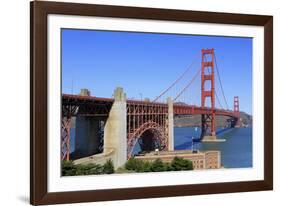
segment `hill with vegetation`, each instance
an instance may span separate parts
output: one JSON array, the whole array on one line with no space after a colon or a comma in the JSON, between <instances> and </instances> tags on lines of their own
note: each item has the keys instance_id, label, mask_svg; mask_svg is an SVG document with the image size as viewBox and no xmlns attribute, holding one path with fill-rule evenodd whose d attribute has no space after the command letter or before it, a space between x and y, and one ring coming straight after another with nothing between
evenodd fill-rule
<instances>
[{"instance_id":1,"label":"hill with vegetation","mask_svg":"<svg viewBox=\"0 0 281 206\"><path fill-rule=\"evenodd\" d=\"M201 126L201 115L176 115L174 119L174 126L177 127L188 127L197 126ZM245 127L251 127L252 125L252 116L244 112L240 112L240 120L242 121L242 125ZM216 125L219 127L223 127L227 126L227 119L229 119L229 117L221 116L217 116L216 119Z\"/></svg>"}]
</instances>

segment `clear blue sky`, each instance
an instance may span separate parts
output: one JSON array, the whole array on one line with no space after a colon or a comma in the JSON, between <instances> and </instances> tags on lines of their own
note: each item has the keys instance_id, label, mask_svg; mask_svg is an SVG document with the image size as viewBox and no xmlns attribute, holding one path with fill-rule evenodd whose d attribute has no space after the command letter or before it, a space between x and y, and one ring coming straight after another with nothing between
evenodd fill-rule
<instances>
[{"instance_id":1,"label":"clear blue sky","mask_svg":"<svg viewBox=\"0 0 281 206\"><path fill-rule=\"evenodd\" d=\"M211 36L203 36L168 34L158 34L127 32L118 32L104 31L84 30L62 29L62 92L78 94L81 88L88 88L93 96L106 97L111 97L114 89L117 85L123 87L129 98L139 99L141 96L153 99L158 95L183 73L190 64L196 59L196 63L187 74L186 81L183 79L182 85L178 87L178 91L188 82L200 67L201 56L201 48L214 48L219 70L228 104L231 110L233 107L233 96L239 96L240 104L240 110L252 114L252 38L238 38ZM189 88L187 97L189 103L200 105L200 75L196 80L193 87ZM216 90L223 106L223 101L219 86L219 82L216 75Z\"/></svg>"}]
</instances>

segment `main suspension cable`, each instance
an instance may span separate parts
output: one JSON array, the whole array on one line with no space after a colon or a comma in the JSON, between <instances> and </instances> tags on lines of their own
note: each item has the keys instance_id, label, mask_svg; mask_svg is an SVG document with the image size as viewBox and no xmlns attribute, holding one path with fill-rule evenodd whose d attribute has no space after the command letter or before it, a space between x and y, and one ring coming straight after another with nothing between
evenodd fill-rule
<instances>
[{"instance_id":1,"label":"main suspension cable","mask_svg":"<svg viewBox=\"0 0 281 206\"><path fill-rule=\"evenodd\" d=\"M177 83L181 80L192 67L196 62L196 59L195 59L184 72L181 76L177 79L165 90L158 96L152 101L155 102L158 100L167 92Z\"/></svg>"},{"instance_id":2,"label":"main suspension cable","mask_svg":"<svg viewBox=\"0 0 281 206\"><path fill-rule=\"evenodd\" d=\"M218 74L220 86L224 100L228 111L229 108L228 105L224 92L222 85L222 81L221 80L219 71L217 63L216 55L214 53L215 61L216 69Z\"/></svg>"},{"instance_id":3,"label":"main suspension cable","mask_svg":"<svg viewBox=\"0 0 281 206\"><path fill-rule=\"evenodd\" d=\"M182 94L193 82L200 73L201 70L199 69L192 79L189 83L189 84L186 85L179 94L175 97L173 101L175 102Z\"/></svg>"}]
</instances>

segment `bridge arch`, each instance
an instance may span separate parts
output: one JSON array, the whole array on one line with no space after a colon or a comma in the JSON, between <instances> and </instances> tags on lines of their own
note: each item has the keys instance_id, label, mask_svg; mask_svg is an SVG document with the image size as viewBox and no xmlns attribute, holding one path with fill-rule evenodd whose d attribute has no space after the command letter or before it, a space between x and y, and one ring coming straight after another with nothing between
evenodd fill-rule
<instances>
[{"instance_id":1,"label":"bridge arch","mask_svg":"<svg viewBox=\"0 0 281 206\"><path fill-rule=\"evenodd\" d=\"M168 138L166 134L165 136L165 128L161 126L157 123L152 121L149 121L144 123L132 133L128 134L128 140L127 138L128 143L127 146L128 144L127 152L128 158L132 156L133 149L137 142L143 139L144 141L143 149L147 151L155 149L152 145L149 145L149 143L153 144L156 140L159 143L158 148L159 150L163 150L167 149L167 144Z\"/></svg>"}]
</instances>

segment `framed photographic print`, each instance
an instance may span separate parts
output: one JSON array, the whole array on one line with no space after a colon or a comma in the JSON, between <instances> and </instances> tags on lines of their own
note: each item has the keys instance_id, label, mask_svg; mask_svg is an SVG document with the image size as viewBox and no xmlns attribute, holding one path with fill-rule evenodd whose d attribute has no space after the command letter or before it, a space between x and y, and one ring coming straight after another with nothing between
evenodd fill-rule
<instances>
[{"instance_id":1,"label":"framed photographic print","mask_svg":"<svg viewBox=\"0 0 281 206\"><path fill-rule=\"evenodd\" d=\"M31 3L31 115L31 204L37 205L176 196L266 190L272 190L273 184L273 16L268 16L146 8L36 1Z\"/></svg>"}]
</instances>

